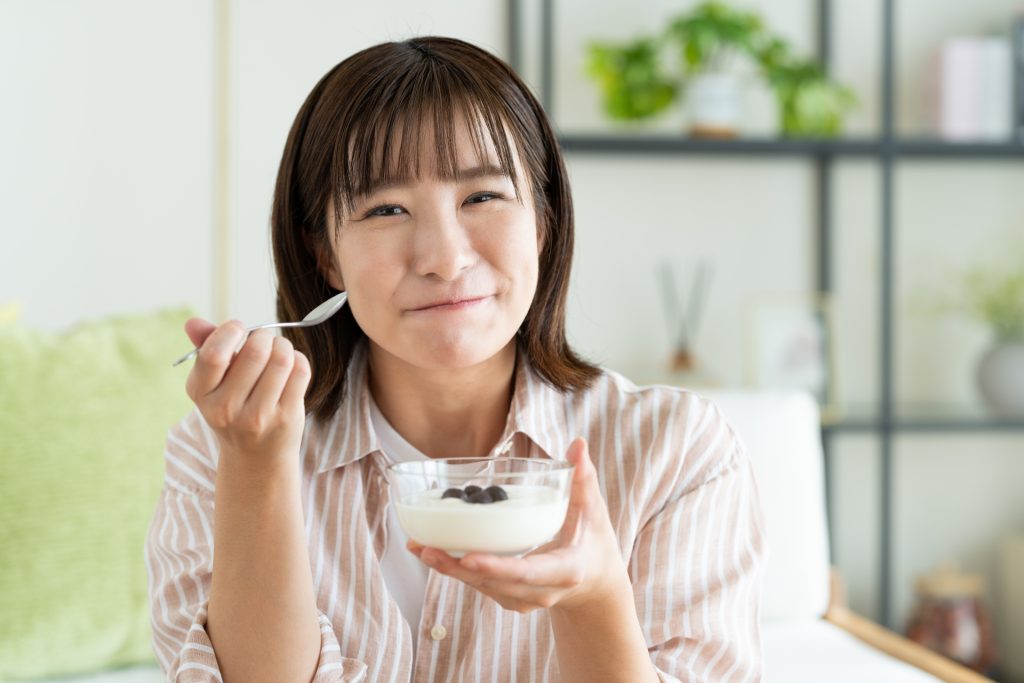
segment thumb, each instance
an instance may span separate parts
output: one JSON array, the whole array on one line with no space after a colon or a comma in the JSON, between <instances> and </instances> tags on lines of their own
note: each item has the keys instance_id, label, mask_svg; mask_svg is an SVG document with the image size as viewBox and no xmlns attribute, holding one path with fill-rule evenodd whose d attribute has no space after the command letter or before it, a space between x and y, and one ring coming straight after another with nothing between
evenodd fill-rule
<instances>
[{"instance_id":1,"label":"thumb","mask_svg":"<svg viewBox=\"0 0 1024 683\"><path fill-rule=\"evenodd\" d=\"M574 467L570 489L570 494L566 518L559 536L563 544L572 545L578 543L594 514L594 502L600 498L600 492L597 485L596 474L589 457L587 442L580 436L574 440L568 448L566 458Z\"/></svg>"},{"instance_id":2,"label":"thumb","mask_svg":"<svg viewBox=\"0 0 1024 683\"><path fill-rule=\"evenodd\" d=\"M184 324L184 330L195 347L199 348L205 340L216 328L214 324L201 318L191 318Z\"/></svg>"},{"instance_id":3,"label":"thumb","mask_svg":"<svg viewBox=\"0 0 1024 683\"><path fill-rule=\"evenodd\" d=\"M570 500L582 508L592 504L594 496L598 494L596 473L589 455L589 450L586 440L579 436L570 445L567 451L566 458L574 467L571 485Z\"/></svg>"},{"instance_id":4,"label":"thumb","mask_svg":"<svg viewBox=\"0 0 1024 683\"><path fill-rule=\"evenodd\" d=\"M574 482L581 476L581 471L586 469L590 464L587 442L583 437L576 437L570 444L567 450L566 459L575 466L573 478Z\"/></svg>"}]
</instances>

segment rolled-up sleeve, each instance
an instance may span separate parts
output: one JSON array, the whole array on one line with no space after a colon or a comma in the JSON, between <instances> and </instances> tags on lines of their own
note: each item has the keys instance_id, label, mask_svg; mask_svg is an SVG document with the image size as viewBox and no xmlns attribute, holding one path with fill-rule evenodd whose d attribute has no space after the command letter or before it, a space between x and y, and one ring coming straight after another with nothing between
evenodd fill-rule
<instances>
[{"instance_id":1,"label":"rolled-up sleeve","mask_svg":"<svg viewBox=\"0 0 1024 683\"><path fill-rule=\"evenodd\" d=\"M212 576L214 542L213 533L214 490L217 456L216 441L198 411L194 411L169 431L164 454L166 469L164 485L148 530L145 548L153 650L169 681L176 683L206 683L223 680L211 641L206 631L206 619ZM322 647L312 683L346 683L366 680L367 667L363 662L342 656L337 636L328 617L318 609Z\"/></svg>"},{"instance_id":2,"label":"rolled-up sleeve","mask_svg":"<svg viewBox=\"0 0 1024 683\"><path fill-rule=\"evenodd\" d=\"M694 683L749 683L762 680L763 658L759 622L762 567L766 552L762 511L752 468L741 440L724 424L715 438L702 440L701 448L715 450L709 456L691 451L685 454L687 460L704 460L693 484L678 482L663 508L650 518L638 534L634 548L637 559L630 567L637 609L652 660L661 680Z\"/></svg>"}]
</instances>

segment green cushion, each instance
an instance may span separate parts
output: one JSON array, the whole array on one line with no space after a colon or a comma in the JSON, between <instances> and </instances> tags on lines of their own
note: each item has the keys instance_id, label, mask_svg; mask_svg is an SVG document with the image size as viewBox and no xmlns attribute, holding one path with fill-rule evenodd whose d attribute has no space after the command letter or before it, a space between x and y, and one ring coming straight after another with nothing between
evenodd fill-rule
<instances>
[{"instance_id":1,"label":"green cushion","mask_svg":"<svg viewBox=\"0 0 1024 683\"><path fill-rule=\"evenodd\" d=\"M155 662L150 643L144 540L163 481L163 448L167 430L192 408L184 389L190 362L172 369L171 362L191 347L182 325L194 312L184 308L89 322L62 333L36 331L19 324L0 325L0 680L89 672L112 666Z\"/></svg>"},{"instance_id":2,"label":"green cushion","mask_svg":"<svg viewBox=\"0 0 1024 683\"><path fill-rule=\"evenodd\" d=\"M19 319L21 311L21 307L19 303L13 302L7 302L9 303L0 304L0 325L5 325L14 324Z\"/></svg>"}]
</instances>

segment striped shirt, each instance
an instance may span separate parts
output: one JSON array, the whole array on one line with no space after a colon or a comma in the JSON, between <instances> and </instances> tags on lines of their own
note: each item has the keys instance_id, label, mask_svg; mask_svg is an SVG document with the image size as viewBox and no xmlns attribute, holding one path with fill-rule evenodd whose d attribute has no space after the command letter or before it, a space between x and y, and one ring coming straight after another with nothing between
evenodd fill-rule
<instances>
[{"instance_id":1,"label":"striped shirt","mask_svg":"<svg viewBox=\"0 0 1024 683\"><path fill-rule=\"evenodd\" d=\"M745 446L714 403L690 390L660 386L639 388L617 373L605 369L588 390L563 393L544 383L520 352L515 374L513 396L501 444L511 437L517 456L562 459L575 436L585 436L633 589L636 608L650 657L662 681L734 683L762 680L762 653L759 624L761 576L766 549L760 502ZM523 614L502 609L498 603L457 580L430 571L414 648L410 627L386 587L379 564L389 534L385 511L390 499L384 471L387 462L371 423L365 343L349 365L346 398L330 421L307 418L300 451L305 528L321 632L321 651L313 683L439 681L559 681L555 644L549 616L543 608ZM214 649L205 629L213 559L214 482L219 453L215 436L196 409L168 431L164 485L148 532L146 548L153 646L168 679L177 683L221 681Z\"/></svg>"}]
</instances>

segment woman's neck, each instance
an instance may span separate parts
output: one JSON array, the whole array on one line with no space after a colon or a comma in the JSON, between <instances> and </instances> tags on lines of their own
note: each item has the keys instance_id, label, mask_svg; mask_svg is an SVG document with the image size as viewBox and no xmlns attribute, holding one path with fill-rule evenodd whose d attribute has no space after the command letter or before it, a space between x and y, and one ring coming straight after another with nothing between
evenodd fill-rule
<instances>
[{"instance_id":1,"label":"woman's neck","mask_svg":"<svg viewBox=\"0 0 1024 683\"><path fill-rule=\"evenodd\" d=\"M456 370L426 370L410 365L370 341L369 348L369 387L381 413L401 436L419 451L433 458L486 456L502 436L513 394L516 357L516 345L514 340L493 357L477 365Z\"/></svg>"}]
</instances>

